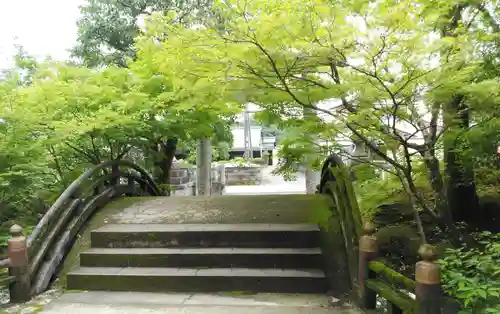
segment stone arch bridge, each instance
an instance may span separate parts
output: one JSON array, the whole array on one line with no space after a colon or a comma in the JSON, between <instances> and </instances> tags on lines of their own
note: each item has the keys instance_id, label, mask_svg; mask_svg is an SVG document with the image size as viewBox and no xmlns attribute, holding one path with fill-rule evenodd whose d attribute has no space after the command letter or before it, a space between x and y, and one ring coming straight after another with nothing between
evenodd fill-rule
<instances>
[{"instance_id":1,"label":"stone arch bridge","mask_svg":"<svg viewBox=\"0 0 500 314\"><path fill-rule=\"evenodd\" d=\"M424 247L422 261L415 280L400 275L376 259L376 238L371 224L363 225L348 170L334 154L324 162L318 194L312 195L282 195L171 197L162 196L152 177L140 167L128 161L105 162L85 172L67 188L43 217L31 234L25 236L19 226L12 226L8 258L0 262L0 267L9 268L9 274L0 283L8 287L12 302L25 302L46 290L58 278L57 284L68 290L88 291L96 303L113 301L96 297L110 291L118 293L136 293L125 298L158 300L158 294L144 296L139 293L226 293L234 296L261 293L294 293L306 300L314 300L314 296L328 294L334 301L343 296L347 309L327 304L300 311L304 304L298 304L294 313L355 313L376 308L376 296L385 298L392 313L440 313L440 300L434 292L439 290L439 277L432 250ZM285 311L259 310L265 313L289 313ZM295 297L282 302L288 304L299 300ZM191 301L190 297L182 301L182 307ZM260 300L259 305L273 303ZM185 309L175 313L192 313Z\"/></svg>"}]
</instances>

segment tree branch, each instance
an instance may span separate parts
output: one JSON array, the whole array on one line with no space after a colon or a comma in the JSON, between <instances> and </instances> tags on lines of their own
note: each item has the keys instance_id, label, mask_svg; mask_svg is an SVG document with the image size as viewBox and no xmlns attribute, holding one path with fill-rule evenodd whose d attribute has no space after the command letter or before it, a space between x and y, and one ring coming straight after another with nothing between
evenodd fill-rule
<instances>
[{"instance_id":1,"label":"tree branch","mask_svg":"<svg viewBox=\"0 0 500 314\"><path fill-rule=\"evenodd\" d=\"M85 156L92 164L97 165L101 162L97 159L95 157L84 150L75 146L74 146L68 142L65 142L65 146L66 145L77 152Z\"/></svg>"}]
</instances>

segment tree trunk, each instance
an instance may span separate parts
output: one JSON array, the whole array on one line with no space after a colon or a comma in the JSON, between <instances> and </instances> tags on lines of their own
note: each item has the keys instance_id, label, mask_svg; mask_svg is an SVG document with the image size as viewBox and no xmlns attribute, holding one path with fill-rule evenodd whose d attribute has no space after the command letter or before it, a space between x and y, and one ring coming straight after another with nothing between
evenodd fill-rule
<instances>
[{"instance_id":1,"label":"tree trunk","mask_svg":"<svg viewBox=\"0 0 500 314\"><path fill-rule=\"evenodd\" d=\"M155 164L155 169L154 174L155 180L159 185L166 184L170 184L170 170L172 165L176 150L177 146L177 138L168 138L166 142L159 141L152 145L154 154Z\"/></svg>"},{"instance_id":2,"label":"tree trunk","mask_svg":"<svg viewBox=\"0 0 500 314\"><path fill-rule=\"evenodd\" d=\"M469 109L464 102L464 96L456 93L450 100L443 105L443 120L446 133L444 137L444 155L446 179L446 194L452 217L456 221L463 221L467 222L474 219L479 209L479 201L476 190L473 165L471 160L465 160L467 159L456 150L460 143L460 139L456 137L459 132L468 129L470 120ZM448 37L457 37L456 31L459 27L463 12L467 7L466 3L455 4L445 18L450 22L444 24L441 29L441 35L443 38ZM444 50L443 55L448 53ZM443 58L444 63L448 62Z\"/></svg>"},{"instance_id":3,"label":"tree trunk","mask_svg":"<svg viewBox=\"0 0 500 314\"><path fill-rule=\"evenodd\" d=\"M469 127L469 114L466 106L462 104L463 97L455 95L454 99L445 105L444 126L448 131L444 138L444 155L446 179L446 192L451 212L455 221L473 222L478 218L479 200L476 190L473 165L472 161L464 157L457 148L461 143L460 138L455 137L459 132Z\"/></svg>"},{"instance_id":4,"label":"tree trunk","mask_svg":"<svg viewBox=\"0 0 500 314\"><path fill-rule=\"evenodd\" d=\"M166 184L170 184L170 172L177 146L177 142L178 142L177 138L168 138L165 144L162 144L162 157L161 170Z\"/></svg>"}]
</instances>

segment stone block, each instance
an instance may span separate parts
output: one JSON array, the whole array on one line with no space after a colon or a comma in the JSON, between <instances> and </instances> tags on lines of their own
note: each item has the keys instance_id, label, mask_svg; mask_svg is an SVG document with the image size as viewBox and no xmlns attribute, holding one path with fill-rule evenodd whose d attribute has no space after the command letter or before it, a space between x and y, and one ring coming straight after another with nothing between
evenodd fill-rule
<instances>
[{"instance_id":1,"label":"stone block","mask_svg":"<svg viewBox=\"0 0 500 314\"><path fill-rule=\"evenodd\" d=\"M189 169L185 168L180 168L182 169L172 169L170 174L171 178L176 177L189 177Z\"/></svg>"},{"instance_id":2,"label":"stone block","mask_svg":"<svg viewBox=\"0 0 500 314\"><path fill-rule=\"evenodd\" d=\"M262 177L262 167L226 167L225 171L226 173L226 185L257 185L261 183Z\"/></svg>"}]
</instances>

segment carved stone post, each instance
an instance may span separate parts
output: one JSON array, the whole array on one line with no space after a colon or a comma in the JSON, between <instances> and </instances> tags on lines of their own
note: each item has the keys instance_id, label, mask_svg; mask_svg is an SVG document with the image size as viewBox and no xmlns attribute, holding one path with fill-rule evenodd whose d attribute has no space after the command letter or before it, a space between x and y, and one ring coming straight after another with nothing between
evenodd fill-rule
<instances>
[{"instance_id":1,"label":"carved stone post","mask_svg":"<svg viewBox=\"0 0 500 314\"><path fill-rule=\"evenodd\" d=\"M226 166L224 164L220 164L219 166L218 164L218 170L220 178L220 182L224 188L226 184Z\"/></svg>"},{"instance_id":2,"label":"carved stone post","mask_svg":"<svg viewBox=\"0 0 500 314\"><path fill-rule=\"evenodd\" d=\"M418 310L417 314L441 314L441 297L440 274L440 266L436 263L437 255L435 250L431 245L425 244L419 248L419 254L423 261L416 262L415 279L417 284L415 292Z\"/></svg>"},{"instance_id":3,"label":"carved stone post","mask_svg":"<svg viewBox=\"0 0 500 314\"><path fill-rule=\"evenodd\" d=\"M9 285L10 297L10 301L14 303L25 302L30 300L30 293L31 287L28 262L28 254L26 238L22 234L22 227L15 225L10 228L10 231L12 238L8 240L8 252L10 264L9 271L9 275L15 277L15 281Z\"/></svg>"},{"instance_id":4,"label":"carved stone post","mask_svg":"<svg viewBox=\"0 0 500 314\"><path fill-rule=\"evenodd\" d=\"M364 234L361 238L359 244L359 259L358 282L358 292L360 307L364 309L376 309L376 293L366 288L365 281L375 277L375 274L368 268L368 263L377 257L377 240L374 235L375 229L374 225L370 222L366 222L363 228Z\"/></svg>"}]
</instances>

